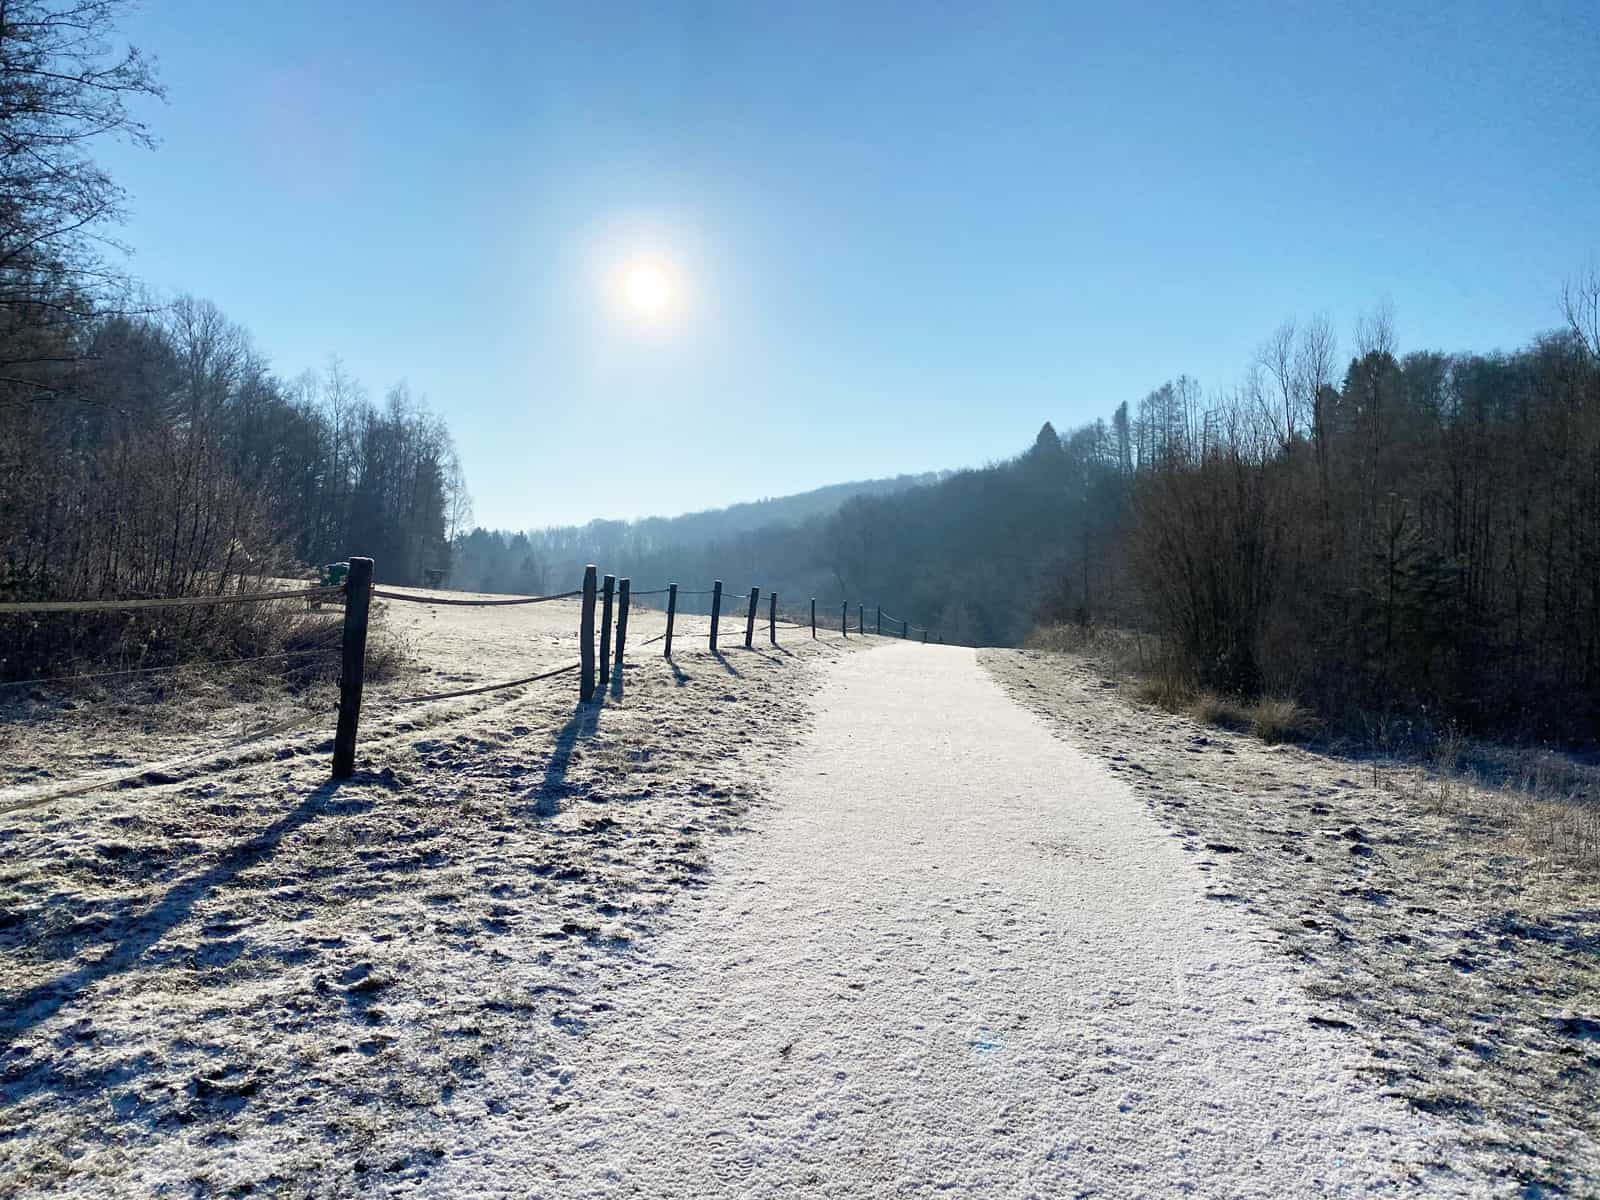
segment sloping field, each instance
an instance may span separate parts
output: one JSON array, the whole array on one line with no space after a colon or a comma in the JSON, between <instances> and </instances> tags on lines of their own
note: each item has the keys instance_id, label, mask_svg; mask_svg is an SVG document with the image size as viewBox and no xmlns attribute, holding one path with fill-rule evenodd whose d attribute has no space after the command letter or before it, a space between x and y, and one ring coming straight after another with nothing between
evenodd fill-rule
<instances>
[{"instance_id":1,"label":"sloping field","mask_svg":"<svg viewBox=\"0 0 1600 1200\"><path fill-rule=\"evenodd\" d=\"M733 648L707 654L704 618L681 618L673 664L660 658L662 616L634 610L628 662L603 705L579 709L576 676L474 697L406 704L402 697L466 689L576 661L577 603L478 609L393 603L386 619L410 642L419 669L368 690L356 779L338 787L327 782L331 710L322 725L232 748L240 729L226 718L188 728L98 710L92 723L49 722L12 752L42 766L6 790L11 801L48 794L82 778L51 763L53 744L73 744L79 766L123 776L183 751L184 761L124 786L15 812L0 821L1 1175L12 1193L344 1194L373 1180L396 1185L427 1176L455 1139L451 1129L489 1115L483 1075L531 1030L565 1046L593 1019L586 981L606 962L633 959L673 903L701 887L714 838L740 826L761 776L806 726L819 663L859 645L784 632L784 648ZM554 1054L517 1061L532 1077L556 1070Z\"/></svg>"}]
</instances>

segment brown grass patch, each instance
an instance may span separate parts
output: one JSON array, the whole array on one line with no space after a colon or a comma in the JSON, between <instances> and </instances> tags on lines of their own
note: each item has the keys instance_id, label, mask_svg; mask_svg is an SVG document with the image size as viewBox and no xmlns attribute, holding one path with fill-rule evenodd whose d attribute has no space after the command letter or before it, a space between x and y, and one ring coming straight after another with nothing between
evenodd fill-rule
<instances>
[{"instance_id":1,"label":"brown grass patch","mask_svg":"<svg viewBox=\"0 0 1600 1200\"><path fill-rule=\"evenodd\" d=\"M1248 705L1236 699L1207 690L1200 690L1182 711L1192 719L1200 723L1238 731L1248 730L1251 725L1251 711Z\"/></svg>"},{"instance_id":2,"label":"brown grass patch","mask_svg":"<svg viewBox=\"0 0 1600 1200\"><path fill-rule=\"evenodd\" d=\"M1253 735L1269 744L1306 741L1315 736L1321 725L1312 712L1291 698L1264 698L1250 707L1248 728Z\"/></svg>"}]
</instances>

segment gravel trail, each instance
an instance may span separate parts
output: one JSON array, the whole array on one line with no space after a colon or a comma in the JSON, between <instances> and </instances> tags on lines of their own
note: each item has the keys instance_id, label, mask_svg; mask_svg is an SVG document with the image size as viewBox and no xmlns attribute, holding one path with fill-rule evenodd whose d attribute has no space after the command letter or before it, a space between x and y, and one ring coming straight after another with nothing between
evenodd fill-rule
<instances>
[{"instance_id":1,"label":"gravel trail","mask_svg":"<svg viewBox=\"0 0 1600 1200\"><path fill-rule=\"evenodd\" d=\"M423 1188L428 1194L710 1196L923 1195L1055 1196L1469 1194L1469 1184L1448 1169L1448 1137L1424 1115L1378 1095L1353 1072L1357 1047L1295 985L1266 944L1271 932L1222 899L1127 786L1006 697L967 649L902 645L830 662L816 716L749 835L719 851L711 881L606 987L606 1014L589 1026L555 1078L530 1087L452 1146Z\"/></svg>"}]
</instances>

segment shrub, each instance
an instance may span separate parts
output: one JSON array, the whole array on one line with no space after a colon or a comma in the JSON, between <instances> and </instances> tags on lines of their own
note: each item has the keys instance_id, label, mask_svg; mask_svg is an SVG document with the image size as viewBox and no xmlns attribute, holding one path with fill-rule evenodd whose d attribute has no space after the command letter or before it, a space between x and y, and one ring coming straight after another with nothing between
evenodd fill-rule
<instances>
[{"instance_id":1,"label":"shrub","mask_svg":"<svg viewBox=\"0 0 1600 1200\"><path fill-rule=\"evenodd\" d=\"M1193 719L1202 723L1242 731L1252 727L1252 712L1244 702L1207 690L1197 692L1184 711Z\"/></svg>"},{"instance_id":2,"label":"shrub","mask_svg":"<svg viewBox=\"0 0 1600 1200\"><path fill-rule=\"evenodd\" d=\"M1270 744L1308 740L1318 731L1319 723L1314 715L1292 698L1264 698L1250 708L1248 716L1248 727L1253 735Z\"/></svg>"}]
</instances>

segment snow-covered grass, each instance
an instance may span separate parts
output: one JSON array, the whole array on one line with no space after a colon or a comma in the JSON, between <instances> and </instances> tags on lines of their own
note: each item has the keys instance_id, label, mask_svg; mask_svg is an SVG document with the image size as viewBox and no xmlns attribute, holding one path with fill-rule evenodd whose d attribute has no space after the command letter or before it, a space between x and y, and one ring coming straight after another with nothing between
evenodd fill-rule
<instances>
[{"instance_id":1,"label":"snow-covered grass","mask_svg":"<svg viewBox=\"0 0 1600 1200\"><path fill-rule=\"evenodd\" d=\"M1442 772L1404 761L1348 757L1260 741L1134 702L1113 675L1088 657L1034 651L986 651L983 661L1014 697L1047 715L1064 737L1096 755L1133 786L1214 879L1217 903L1242 906L1270 924L1308 992L1326 1000L1370 1051L1370 1086L1457 1123L1465 1154L1483 1174L1523 1184L1525 1195L1594 1195L1600 1157L1600 883L1591 864L1572 853L1574 807L1537 798L1551 789L1532 780L1525 799L1468 778L1463 762L1450 762Z\"/></svg>"},{"instance_id":2,"label":"snow-covered grass","mask_svg":"<svg viewBox=\"0 0 1600 1200\"><path fill-rule=\"evenodd\" d=\"M58 729L37 718L6 754L11 799L71 781L55 752L70 748L70 767L123 772L182 753L182 761L116 790L95 792L0 817L0 1190L8 1194L334 1194L425 1179L443 1152L446 1128L484 1119L497 1101L479 1085L487 1072L514 1069L498 1056L532 1029L561 1040L593 1015L574 1009L575 982L650 935L665 909L699 883L712 839L738 825L760 774L806 725L814 662L861 645L785 632L780 650L724 637L724 654L706 653L703 618L683 618L672 664L660 658L661 616L635 610L627 662L603 705L579 708L575 675L510 691L409 706L402 698L517 677L576 660L576 602L484 610L392 604L385 619L412 644L414 668L369 688L355 779L337 787L326 780L332 707L307 709L310 727L233 747L238 728L268 714L229 708L151 723L136 706ZM39 771L15 770L31 754Z\"/></svg>"}]
</instances>

